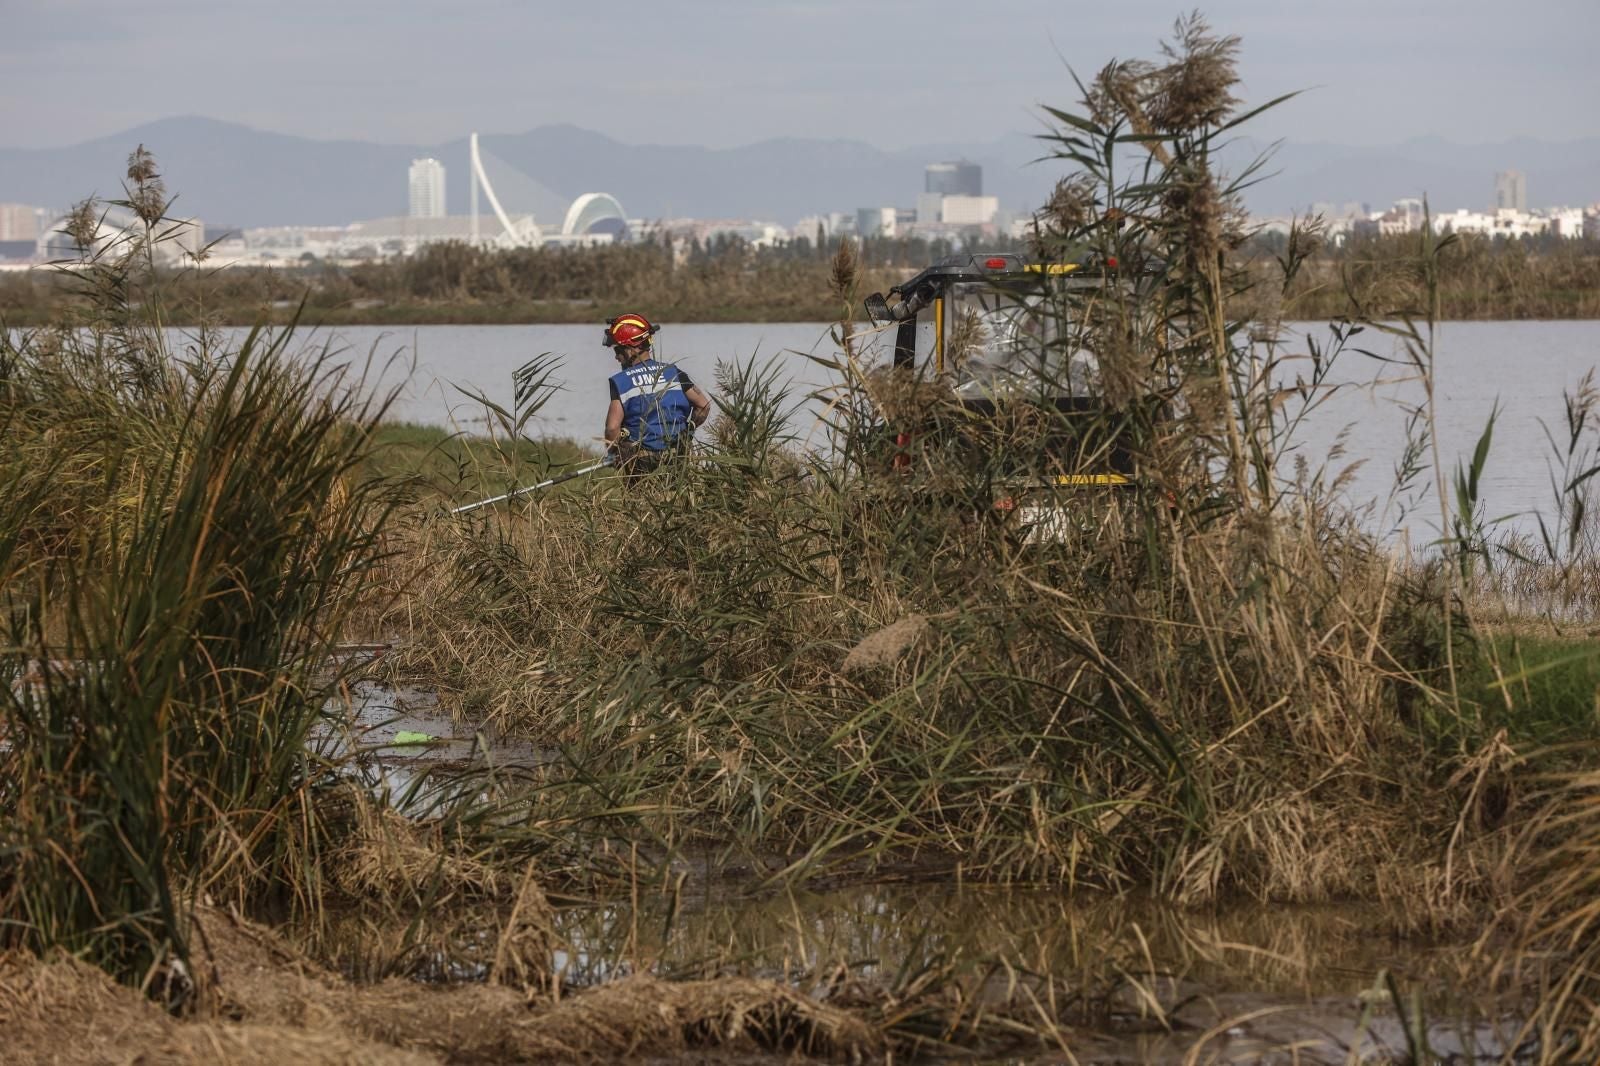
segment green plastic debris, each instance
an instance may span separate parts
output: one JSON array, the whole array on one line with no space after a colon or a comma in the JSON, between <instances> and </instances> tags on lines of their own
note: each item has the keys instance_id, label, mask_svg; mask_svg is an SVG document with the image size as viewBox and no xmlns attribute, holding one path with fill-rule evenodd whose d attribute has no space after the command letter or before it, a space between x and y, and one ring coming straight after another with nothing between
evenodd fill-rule
<instances>
[{"instance_id":1,"label":"green plastic debris","mask_svg":"<svg viewBox=\"0 0 1600 1066\"><path fill-rule=\"evenodd\" d=\"M393 745L418 745L432 743L437 738L427 733L415 731L398 731L393 738Z\"/></svg>"}]
</instances>

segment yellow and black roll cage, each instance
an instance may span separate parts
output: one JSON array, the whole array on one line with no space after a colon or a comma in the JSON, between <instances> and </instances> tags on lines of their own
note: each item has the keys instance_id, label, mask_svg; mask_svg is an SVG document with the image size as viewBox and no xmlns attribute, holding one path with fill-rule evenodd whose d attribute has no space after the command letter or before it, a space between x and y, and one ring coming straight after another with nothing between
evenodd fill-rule
<instances>
[{"instance_id":1,"label":"yellow and black roll cage","mask_svg":"<svg viewBox=\"0 0 1600 1066\"><path fill-rule=\"evenodd\" d=\"M865 299L866 312L875 326L897 325L893 365L908 368L916 364L917 331L922 313L931 312L934 334L930 370L943 374L950 366L948 342L955 325L951 320L950 296L957 289L982 289L1000 297L1020 301L1071 288L1089 289L1103 286L1107 278L1117 274L1116 259L1107 261L1088 256L1081 262L1031 262L1014 253L976 253L946 258L885 293L875 293Z\"/></svg>"},{"instance_id":2,"label":"yellow and black roll cage","mask_svg":"<svg viewBox=\"0 0 1600 1066\"><path fill-rule=\"evenodd\" d=\"M1134 282L1152 272L1120 270L1116 259L1087 256L1072 262L1032 262L1015 253L979 253L947 257L884 293L875 293L865 299L865 310L876 327L895 326L893 364L895 368L963 378L970 352L954 353L951 346L964 321L975 314L1008 334L1007 343L1044 350L1070 348L1066 338L1054 335L1065 330L1065 302L1051 302L1072 290L1099 290L1109 284ZM1046 481L1057 486L1127 486L1134 481L1134 463L1117 426L1125 422L1109 416L1092 390L1072 387L1070 374L1062 372L1047 393L1032 398L1051 406L1062 416L1055 471ZM1000 395L993 389L957 387L963 408L976 418L995 416ZM932 337L925 328L931 318Z\"/></svg>"}]
</instances>

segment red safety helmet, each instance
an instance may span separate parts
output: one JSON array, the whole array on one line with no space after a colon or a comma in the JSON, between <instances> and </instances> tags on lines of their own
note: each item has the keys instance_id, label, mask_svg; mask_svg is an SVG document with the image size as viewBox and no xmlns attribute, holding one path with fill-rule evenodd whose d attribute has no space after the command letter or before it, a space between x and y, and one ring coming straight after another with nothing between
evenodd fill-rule
<instances>
[{"instance_id":1,"label":"red safety helmet","mask_svg":"<svg viewBox=\"0 0 1600 1066\"><path fill-rule=\"evenodd\" d=\"M606 347L620 346L630 348L648 346L651 337L660 327L652 324L640 314L626 313L608 320L603 342Z\"/></svg>"}]
</instances>

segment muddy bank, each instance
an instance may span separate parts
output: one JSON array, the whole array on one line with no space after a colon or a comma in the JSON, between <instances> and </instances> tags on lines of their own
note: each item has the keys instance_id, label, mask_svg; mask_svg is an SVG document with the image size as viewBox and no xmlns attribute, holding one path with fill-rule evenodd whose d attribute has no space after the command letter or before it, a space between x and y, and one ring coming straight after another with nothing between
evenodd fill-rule
<instances>
[{"instance_id":1,"label":"muddy bank","mask_svg":"<svg viewBox=\"0 0 1600 1066\"><path fill-rule=\"evenodd\" d=\"M511 987L483 985L431 986L396 979L369 986L353 985L300 954L265 928L214 911L199 917L207 947L196 964L196 1006L188 1019L175 1019L137 991L116 985L100 970L63 956L43 961L15 953L0 960L0 1012L8 1036L0 1060L19 1063L142 1063L259 1062L340 1063L517 1062L673 1054L692 1048L795 1051L855 1058L882 1053L886 1046L878 1030L846 1011L819 1004L771 981L733 980L671 984L640 976L576 997L534 997Z\"/></svg>"},{"instance_id":2,"label":"muddy bank","mask_svg":"<svg viewBox=\"0 0 1600 1066\"><path fill-rule=\"evenodd\" d=\"M1293 1002L1246 994L1212 995L1181 979L1132 981L1104 997L1096 1024L1068 1020L1090 1005L1064 985L1015 969L966 984L915 978L896 991L839 973L817 983L809 995L777 981L732 977L676 983L638 975L571 996L490 985L430 986L399 980L356 986L305 957L265 928L210 910L199 917L207 947L196 965L194 1005L187 1018L177 1019L134 990L114 984L102 971L63 956L43 961L15 953L0 959L0 1015L8 1035L0 1061L22 1063L470 1063L679 1058L709 1052L747 1062L799 1055L849 1061L947 1053L1007 1054L1041 1062L1149 1063L1290 1061L1314 1063L1405 1061L1423 1034L1437 1055L1497 1056L1510 1036L1490 1024L1456 1025L1404 1015L1378 995Z\"/></svg>"}]
</instances>

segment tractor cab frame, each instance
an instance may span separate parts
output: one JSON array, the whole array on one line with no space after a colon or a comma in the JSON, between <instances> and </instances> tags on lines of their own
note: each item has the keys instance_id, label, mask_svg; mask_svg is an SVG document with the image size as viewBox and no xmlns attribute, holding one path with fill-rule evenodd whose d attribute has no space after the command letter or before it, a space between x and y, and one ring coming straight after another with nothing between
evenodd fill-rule
<instances>
[{"instance_id":1,"label":"tractor cab frame","mask_svg":"<svg viewBox=\"0 0 1600 1066\"><path fill-rule=\"evenodd\" d=\"M894 327L893 367L919 377L937 377L950 382L961 411L970 421L991 420L1020 400L1054 412L1053 426L1032 480L1058 487L1100 486L1123 487L1134 484L1137 463L1126 438L1127 420L1106 409L1098 389L1098 358L1082 346L1071 321L1071 292L1102 290L1112 284L1138 284L1144 275L1120 272L1115 259L1046 263L1030 262L1013 253L977 253L946 258L887 291L866 297L865 310L877 328ZM900 427L902 440L927 432L927 427Z\"/></svg>"}]
</instances>

